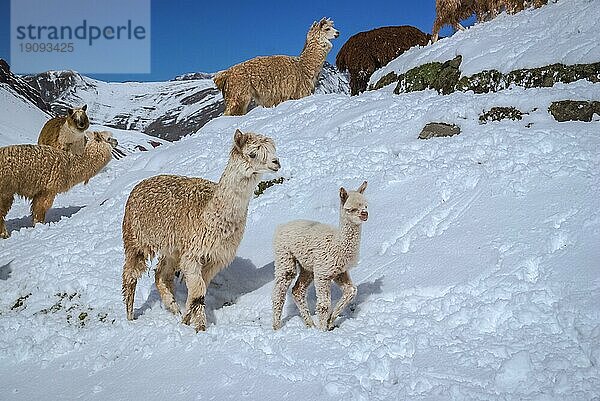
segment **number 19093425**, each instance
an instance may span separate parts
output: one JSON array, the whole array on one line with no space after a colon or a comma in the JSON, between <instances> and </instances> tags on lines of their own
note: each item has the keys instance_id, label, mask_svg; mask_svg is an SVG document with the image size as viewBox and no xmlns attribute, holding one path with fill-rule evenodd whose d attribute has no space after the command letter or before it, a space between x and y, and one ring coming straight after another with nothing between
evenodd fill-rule
<instances>
[{"instance_id":1,"label":"number 19093425","mask_svg":"<svg viewBox=\"0 0 600 401\"><path fill-rule=\"evenodd\" d=\"M74 44L62 42L63 43L49 43L26 42L19 44L21 52L30 53L30 52L39 53L48 52L46 53L54 52L61 53L74 51Z\"/></svg>"}]
</instances>

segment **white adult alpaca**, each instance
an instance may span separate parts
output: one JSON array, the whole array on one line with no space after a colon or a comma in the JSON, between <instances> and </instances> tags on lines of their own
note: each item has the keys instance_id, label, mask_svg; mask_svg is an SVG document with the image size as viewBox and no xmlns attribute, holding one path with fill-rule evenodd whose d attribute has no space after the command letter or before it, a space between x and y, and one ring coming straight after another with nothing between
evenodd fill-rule
<instances>
[{"instance_id":1,"label":"white adult alpaca","mask_svg":"<svg viewBox=\"0 0 600 401\"><path fill-rule=\"evenodd\" d=\"M367 201L363 194L367 186L366 180L356 191L347 192L344 188L340 188L340 229L314 221L297 220L279 226L274 236L275 270L275 283L272 294L273 314L273 329L278 330L281 326L281 316L287 291L299 268L300 272L292 291L294 300L306 325L310 327L315 326L307 306L306 295L308 286L314 279L317 298L316 313L318 320L318 327L322 330L332 329L334 321L355 296L357 291L350 278L348 270L358 262L362 223L368 220ZM342 296L332 312L330 286L333 279L342 289Z\"/></svg>"},{"instance_id":2,"label":"white adult alpaca","mask_svg":"<svg viewBox=\"0 0 600 401\"><path fill-rule=\"evenodd\" d=\"M275 153L275 145L272 139L258 134L235 131L233 147L227 164L218 184L204 179L170 175L161 175L145 179L134 187L127 201L123 223L123 237L125 256L122 288L128 319L132 321L135 289L138 279L147 268L145 260L160 254L159 262L155 273L155 282L162 301L172 313L181 314L173 293L173 282L175 271L180 270L184 274L188 295L183 323L193 325L197 331L206 330L205 295L209 284L215 275L233 260L244 233L249 202L262 173L279 170L280 165Z\"/></svg>"}]
</instances>

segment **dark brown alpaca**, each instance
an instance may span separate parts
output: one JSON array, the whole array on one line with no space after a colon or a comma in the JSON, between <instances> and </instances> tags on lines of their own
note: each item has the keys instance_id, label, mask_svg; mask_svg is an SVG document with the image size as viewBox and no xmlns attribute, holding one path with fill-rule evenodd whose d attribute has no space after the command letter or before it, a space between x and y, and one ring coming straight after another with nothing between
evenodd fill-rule
<instances>
[{"instance_id":1,"label":"dark brown alpaca","mask_svg":"<svg viewBox=\"0 0 600 401\"><path fill-rule=\"evenodd\" d=\"M350 80L351 94L355 95L366 90L369 79L374 71L384 66L410 48L417 45L426 46L430 39L429 35L412 26L390 26L359 33L350 37L337 54L336 63L339 70L349 72Z\"/></svg>"}]
</instances>

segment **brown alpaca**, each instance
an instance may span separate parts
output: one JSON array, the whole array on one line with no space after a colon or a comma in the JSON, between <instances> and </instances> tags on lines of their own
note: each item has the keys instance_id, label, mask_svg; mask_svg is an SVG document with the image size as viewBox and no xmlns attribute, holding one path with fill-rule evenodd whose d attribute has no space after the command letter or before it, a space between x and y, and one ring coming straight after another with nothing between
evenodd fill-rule
<instances>
[{"instance_id":1,"label":"brown alpaca","mask_svg":"<svg viewBox=\"0 0 600 401\"><path fill-rule=\"evenodd\" d=\"M436 0L436 16L432 31L432 43L434 43L438 40L439 32L444 25L452 25L457 30L462 30L466 29L459 22L468 18L473 14L477 12L477 2L482 0Z\"/></svg>"},{"instance_id":2,"label":"brown alpaca","mask_svg":"<svg viewBox=\"0 0 600 401\"><path fill-rule=\"evenodd\" d=\"M348 71L350 76L351 95L355 95L366 90L369 79L374 71L384 66L410 48L417 45L426 46L431 36L414 27L408 26L391 26L383 27L353 35L348 40L341 48L336 57L336 65L341 72Z\"/></svg>"},{"instance_id":3,"label":"brown alpaca","mask_svg":"<svg viewBox=\"0 0 600 401\"><path fill-rule=\"evenodd\" d=\"M132 321L135 290L138 278L147 269L145 260L160 255L155 274L155 283L164 305L173 313L181 314L173 294L173 282L175 271L180 270L184 275L188 291L184 324L193 325L197 331L206 330L205 297L207 288L213 277L233 260L244 232L249 202L263 172L276 171L281 167L275 153L275 146L272 139L258 134L237 131L234 135L234 144L226 167L218 183L199 178L193 178L171 175L161 175L145 179L134 187L126 204L123 222L123 238L125 257L122 288L128 319Z\"/></svg>"},{"instance_id":4,"label":"brown alpaca","mask_svg":"<svg viewBox=\"0 0 600 401\"><path fill-rule=\"evenodd\" d=\"M6 229L4 220L13 203L15 194L32 200L31 210L34 224L38 222L44 222L47 210L51 207L56 195L67 191L77 184L88 180L99 172L111 160L111 152L117 141L106 132L98 132L88 141L82 155L77 155L62 151L46 145L16 145L0 148L0 238L8 238L9 234Z\"/></svg>"},{"instance_id":5,"label":"brown alpaca","mask_svg":"<svg viewBox=\"0 0 600 401\"><path fill-rule=\"evenodd\" d=\"M330 40L339 36L339 32L333 27L333 21L324 18L319 22L314 22L308 32L304 48L299 57L285 56L275 56L257 57L233 66L216 74L214 81L217 87L222 92L226 105L224 115L244 115L251 100L264 107L273 107L287 100L303 98L313 93L320 72L327 55L332 47Z\"/></svg>"},{"instance_id":6,"label":"brown alpaca","mask_svg":"<svg viewBox=\"0 0 600 401\"><path fill-rule=\"evenodd\" d=\"M493 18L504 9L509 13L513 14L522 10L532 4L536 9L547 3L547 0L535 0L531 1L521 0L436 0L436 17L432 31L432 44L438 40L440 29L445 25L451 25L457 30L462 30L466 29L459 22L466 19L475 13L479 22L489 20Z\"/></svg>"},{"instance_id":7,"label":"brown alpaca","mask_svg":"<svg viewBox=\"0 0 600 401\"><path fill-rule=\"evenodd\" d=\"M81 108L68 108L66 116L61 116L55 117L46 122L41 131L38 140L38 145L47 145L79 155L83 154L85 146L85 132L89 127L89 120L86 113L87 105L85 105Z\"/></svg>"}]
</instances>

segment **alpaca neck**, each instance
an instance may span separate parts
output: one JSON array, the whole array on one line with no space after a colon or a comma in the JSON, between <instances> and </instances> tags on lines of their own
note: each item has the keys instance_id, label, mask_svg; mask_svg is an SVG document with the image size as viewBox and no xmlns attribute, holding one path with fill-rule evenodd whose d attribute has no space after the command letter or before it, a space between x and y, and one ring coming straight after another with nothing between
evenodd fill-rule
<instances>
[{"instance_id":1,"label":"alpaca neck","mask_svg":"<svg viewBox=\"0 0 600 401\"><path fill-rule=\"evenodd\" d=\"M224 216L233 221L245 220L249 203L254 189L262 176L257 173L252 174L248 177L245 169L241 162L233 157L231 157L219 181L212 199L212 206L219 209L220 215Z\"/></svg>"},{"instance_id":2,"label":"alpaca neck","mask_svg":"<svg viewBox=\"0 0 600 401\"><path fill-rule=\"evenodd\" d=\"M315 83L318 77L328 53L331 49L332 45L329 43L325 45L320 44L316 39L308 39L302 52L299 58L302 67L306 75Z\"/></svg>"},{"instance_id":3,"label":"alpaca neck","mask_svg":"<svg viewBox=\"0 0 600 401\"><path fill-rule=\"evenodd\" d=\"M86 147L84 153L80 155L69 154L70 158L69 177L69 185L72 186L88 180L94 176L110 161L111 155L110 150L96 147L92 145Z\"/></svg>"},{"instance_id":4,"label":"alpaca neck","mask_svg":"<svg viewBox=\"0 0 600 401\"><path fill-rule=\"evenodd\" d=\"M351 222L348 219L340 218L340 227L334 239L338 250L341 252L340 257L345 263L350 262L355 262L358 257L361 237L361 226Z\"/></svg>"}]
</instances>

